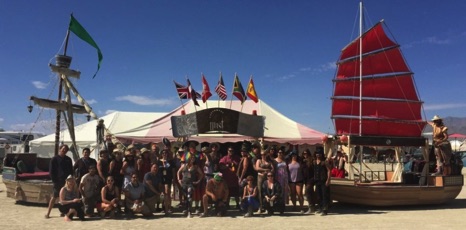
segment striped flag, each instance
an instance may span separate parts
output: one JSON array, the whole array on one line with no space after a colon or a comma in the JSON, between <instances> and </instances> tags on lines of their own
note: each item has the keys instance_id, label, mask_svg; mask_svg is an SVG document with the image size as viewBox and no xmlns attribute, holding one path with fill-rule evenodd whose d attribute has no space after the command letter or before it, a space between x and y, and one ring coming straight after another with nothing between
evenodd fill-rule
<instances>
[{"instance_id":1,"label":"striped flag","mask_svg":"<svg viewBox=\"0 0 466 230\"><path fill-rule=\"evenodd\" d=\"M223 78L222 79L222 75L220 72L220 77L217 85L215 89L215 91L218 95L220 99L225 100L226 100L227 96L226 89L224 85Z\"/></svg>"},{"instance_id":2,"label":"striped flag","mask_svg":"<svg viewBox=\"0 0 466 230\"><path fill-rule=\"evenodd\" d=\"M204 75L202 73L202 81L203 87L202 96L202 100L205 104L206 102L212 95L212 92L211 94L210 89L207 81L206 80Z\"/></svg>"},{"instance_id":3,"label":"striped flag","mask_svg":"<svg viewBox=\"0 0 466 230\"><path fill-rule=\"evenodd\" d=\"M254 81L253 83L252 74L247 88L247 95L250 99L256 103L258 102L258 96L254 86Z\"/></svg>"},{"instance_id":4,"label":"striped flag","mask_svg":"<svg viewBox=\"0 0 466 230\"><path fill-rule=\"evenodd\" d=\"M193 88L191 84L189 79L187 79L188 87L188 89L190 97L195 105L198 106L199 106L198 101L197 103L197 98L198 94Z\"/></svg>"},{"instance_id":5,"label":"striped flag","mask_svg":"<svg viewBox=\"0 0 466 230\"><path fill-rule=\"evenodd\" d=\"M241 83L237 75L235 73L234 85L233 89L233 93L232 94L238 98L241 102L242 105L247 98Z\"/></svg>"}]
</instances>

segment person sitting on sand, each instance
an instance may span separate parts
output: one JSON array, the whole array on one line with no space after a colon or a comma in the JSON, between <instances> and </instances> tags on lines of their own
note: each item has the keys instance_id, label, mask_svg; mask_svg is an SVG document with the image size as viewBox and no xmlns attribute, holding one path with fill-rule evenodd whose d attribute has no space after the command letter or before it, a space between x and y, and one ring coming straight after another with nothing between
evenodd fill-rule
<instances>
[{"instance_id":1,"label":"person sitting on sand","mask_svg":"<svg viewBox=\"0 0 466 230\"><path fill-rule=\"evenodd\" d=\"M139 183L139 181L138 174L135 172L131 174L131 182L125 185L124 191L125 193L125 211L127 214L132 215L136 213L140 213L144 216L151 216L152 214L149 209L148 206L143 203L145 190L143 185Z\"/></svg>"},{"instance_id":2,"label":"person sitting on sand","mask_svg":"<svg viewBox=\"0 0 466 230\"><path fill-rule=\"evenodd\" d=\"M223 177L221 173L216 173L213 178L208 181L207 184L205 193L203 197L203 206L204 212L200 216L201 218L208 216L208 208L209 204L214 204L215 210L217 216L222 216L226 214L226 208L229 196L229 190L227 184L223 181Z\"/></svg>"},{"instance_id":3,"label":"person sitting on sand","mask_svg":"<svg viewBox=\"0 0 466 230\"><path fill-rule=\"evenodd\" d=\"M243 216L246 217L251 217L253 214L253 210L259 208L259 201L257 200L257 196L258 190L256 184L255 186L255 181L254 177L251 175L246 178L247 184L244 188L243 193L242 199L243 201L243 210L247 210L247 213Z\"/></svg>"},{"instance_id":4,"label":"person sitting on sand","mask_svg":"<svg viewBox=\"0 0 466 230\"><path fill-rule=\"evenodd\" d=\"M76 214L80 220L84 220L84 213L82 207L83 205L81 200L79 197L79 191L77 186L75 176L69 175L66 180L65 186L60 190L59 201L59 208L60 212L65 214L64 218L66 222L67 221L71 221Z\"/></svg>"},{"instance_id":5,"label":"person sitting on sand","mask_svg":"<svg viewBox=\"0 0 466 230\"><path fill-rule=\"evenodd\" d=\"M115 181L113 176L108 176L106 181L106 185L101 189L101 197L102 201L100 207L100 214L103 219L108 213L110 218L114 217L115 213L118 209L119 203L121 199L121 194L119 188L115 185Z\"/></svg>"}]
</instances>

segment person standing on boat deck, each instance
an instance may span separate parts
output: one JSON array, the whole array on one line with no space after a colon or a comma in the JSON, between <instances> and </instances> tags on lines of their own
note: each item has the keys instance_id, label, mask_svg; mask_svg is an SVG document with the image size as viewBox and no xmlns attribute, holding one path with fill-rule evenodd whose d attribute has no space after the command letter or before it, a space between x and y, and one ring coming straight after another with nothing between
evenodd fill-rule
<instances>
[{"instance_id":1,"label":"person standing on boat deck","mask_svg":"<svg viewBox=\"0 0 466 230\"><path fill-rule=\"evenodd\" d=\"M322 217L328 214L328 208L330 200L330 190L331 166L327 159L324 157L322 148L316 151L316 158L313 165L314 169L314 180L316 187L318 209L317 213L321 213Z\"/></svg>"},{"instance_id":2,"label":"person standing on boat deck","mask_svg":"<svg viewBox=\"0 0 466 230\"><path fill-rule=\"evenodd\" d=\"M60 196L60 192L61 188L65 185L67 177L73 174L73 167L71 158L65 155L69 150L68 145L62 145L59 149L59 153L51 159L49 167L49 173L53 183L53 196L50 200L47 213L44 218L50 218L50 213L55 203L56 199Z\"/></svg>"},{"instance_id":3,"label":"person standing on boat deck","mask_svg":"<svg viewBox=\"0 0 466 230\"><path fill-rule=\"evenodd\" d=\"M331 173L332 177L341 178L345 178L345 163L347 162L347 158L342 149L339 149L334 157L332 157L333 167Z\"/></svg>"},{"instance_id":4,"label":"person standing on boat deck","mask_svg":"<svg viewBox=\"0 0 466 230\"><path fill-rule=\"evenodd\" d=\"M452 150L450 142L448 140L448 132L447 134L448 128L444 124L442 119L437 115L435 115L432 120L431 124L433 128L433 145L435 149L435 153L437 162L437 170L435 175L442 175L447 176L451 174L451 169L450 162L452 154Z\"/></svg>"},{"instance_id":5,"label":"person standing on boat deck","mask_svg":"<svg viewBox=\"0 0 466 230\"><path fill-rule=\"evenodd\" d=\"M82 152L82 157L76 161L73 167L73 171L74 171L77 182L78 187L79 185L82 177L89 172L89 167L92 165L96 166L97 165L97 161L95 159L91 158L90 157L90 149L88 148L84 148Z\"/></svg>"},{"instance_id":6,"label":"person standing on boat deck","mask_svg":"<svg viewBox=\"0 0 466 230\"><path fill-rule=\"evenodd\" d=\"M101 182L99 177L96 173L96 168L93 164L89 168L89 173L85 174L82 178L81 184L79 186L79 190L82 196L85 209L85 214L89 216L93 216L94 214L94 210L99 199L100 195L100 184Z\"/></svg>"}]
</instances>

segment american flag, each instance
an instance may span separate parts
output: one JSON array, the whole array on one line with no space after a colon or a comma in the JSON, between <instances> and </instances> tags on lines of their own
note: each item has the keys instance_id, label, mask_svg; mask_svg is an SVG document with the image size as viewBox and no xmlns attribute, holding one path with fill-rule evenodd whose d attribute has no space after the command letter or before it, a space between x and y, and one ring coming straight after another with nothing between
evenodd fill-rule
<instances>
[{"instance_id":1,"label":"american flag","mask_svg":"<svg viewBox=\"0 0 466 230\"><path fill-rule=\"evenodd\" d=\"M215 91L222 100L226 100L227 97L226 88L225 88L222 76L222 74L220 74L220 78L217 85L215 89Z\"/></svg>"}]
</instances>

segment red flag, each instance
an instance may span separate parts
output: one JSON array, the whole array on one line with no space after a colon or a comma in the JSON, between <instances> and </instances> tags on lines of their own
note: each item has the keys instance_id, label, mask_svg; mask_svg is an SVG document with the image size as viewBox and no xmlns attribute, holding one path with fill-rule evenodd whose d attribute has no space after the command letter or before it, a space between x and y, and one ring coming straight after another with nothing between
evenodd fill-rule
<instances>
[{"instance_id":1,"label":"red flag","mask_svg":"<svg viewBox=\"0 0 466 230\"><path fill-rule=\"evenodd\" d=\"M221 72L220 74L220 78L217 85L215 89L215 91L222 100L226 100L227 97L226 88L225 88Z\"/></svg>"},{"instance_id":2,"label":"red flag","mask_svg":"<svg viewBox=\"0 0 466 230\"><path fill-rule=\"evenodd\" d=\"M202 81L203 87L202 96L202 100L205 104L206 102L212 95L212 92L211 94L210 89L207 81L206 80L204 75L202 73Z\"/></svg>"},{"instance_id":3,"label":"red flag","mask_svg":"<svg viewBox=\"0 0 466 230\"><path fill-rule=\"evenodd\" d=\"M192 99L194 104L197 106L199 106L198 102L197 101L197 97L198 93L194 90L191 84L189 79L187 79L188 86L188 90L190 93L189 92L191 99Z\"/></svg>"},{"instance_id":4,"label":"red flag","mask_svg":"<svg viewBox=\"0 0 466 230\"><path fill-rule=\"evenodd\" d=\"M253 81L252 76L251 76L247 89L247 95L250 99L256 103L258 102L258 96L254 86L254 82Z\"/></svg>"}]
</instances>

